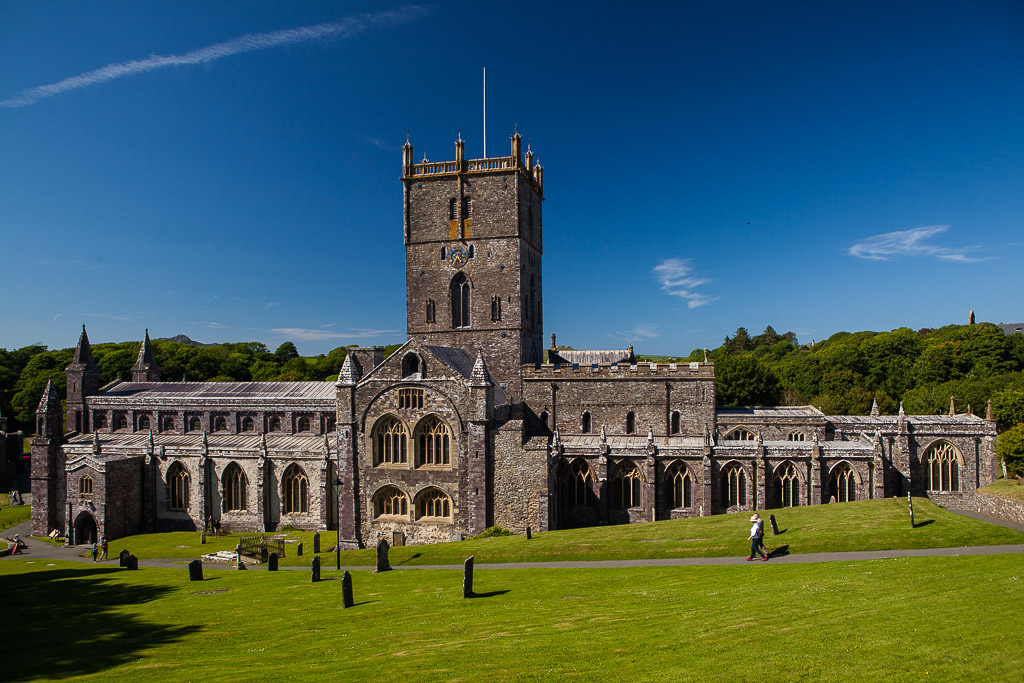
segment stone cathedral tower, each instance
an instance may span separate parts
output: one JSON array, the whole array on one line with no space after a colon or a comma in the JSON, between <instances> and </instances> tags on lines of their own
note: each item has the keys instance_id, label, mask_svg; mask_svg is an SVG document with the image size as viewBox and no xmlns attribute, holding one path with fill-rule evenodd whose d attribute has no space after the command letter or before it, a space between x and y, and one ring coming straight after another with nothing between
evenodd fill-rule
<instances>
[{"instance_id":1,"label":"stone cathedral tower","mask_svg":"<svg viewBox=\"0 0 1024 683\"><path fill-rule=\"evenodd\" d=\"M427 344L467 349L475 355L482 352L492 376L518 398L522 391L522 364L542 361L542 166L534 163L532 150L523 157L519 132L512 135L510 156L465 160L463 140L455 141L455 161L413 163L413 146L407 141L403 149L404 229L406 259L408 335Z\"/></svg>"}]
</instances>

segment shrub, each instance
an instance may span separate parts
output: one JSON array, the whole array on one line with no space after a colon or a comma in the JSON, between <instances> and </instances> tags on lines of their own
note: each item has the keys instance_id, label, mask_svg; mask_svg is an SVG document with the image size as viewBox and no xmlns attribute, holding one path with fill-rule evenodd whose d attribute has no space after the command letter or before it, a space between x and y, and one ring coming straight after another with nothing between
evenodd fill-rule
<instances>
[{"instance_id":1,"label":"shrub","mask_svg":"<svg viewBox=\"0 0 1024 683\"><path fill-rule=\"evenodd\" d=\"M503 536L509 536L513 535L512 532L499 526L491 526L484 531L471 538L474 539L478 539Z\"/></svg>"}]
</instances>

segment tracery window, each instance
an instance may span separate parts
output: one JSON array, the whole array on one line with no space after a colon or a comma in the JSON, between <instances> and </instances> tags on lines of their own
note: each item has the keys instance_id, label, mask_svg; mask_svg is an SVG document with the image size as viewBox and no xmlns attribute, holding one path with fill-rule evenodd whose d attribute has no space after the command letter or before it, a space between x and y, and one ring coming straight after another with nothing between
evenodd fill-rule
<instances>
[{"instance_id":1,"label":"tracery window","mask_svg":"<svg viewBox=\"0 0 1024 683\"><path fill-rule=\"evenodd\" d=\"M585 411L581 418L581 433L587 434L591 432L591 416L589 411Z\"/></svg>"},{"instance_id":2,"label":"tracery window","mask_svg":"<svg viewBox=\"0 0 1024 683\"><path fill-rule=\"evenodd\" d=\"M591 505L596 502L593 490L594 478L589 466L585 459L579 458L572 462L567 472L566 481L566 503L575 506L584 506Z\"/></svg>"},{"instance_id":3,"label":"tracery window","mask_svg":"<svg viewBox=\"0 0 1024 683\"><path fill-rule=\"evenodd\" d=\"M725 436L723 440L738 441L744 441L748 440L751 441L755 440L755 435L749 430L745 428L737 428Z\"/></svg>"},{"instance_id":4,"label":"tracery window","mask_svg":"<svg viewBox=\"0 0 1024 683\"><path fill-rule=\"evenodd\" d=\"M619 464L614 471L611 480L612 507L625 508L637 507L641 505L641 481L640 472L634 464L627 461Z\"/></svg>"},{"instance_id":5,"label":"tracery window","mask_svg":"<svg viewBox=\"0 0 1024 683\"><path fill-rule=\"evenodd\" d=\"M138 431L144 431L149 430L151 425L149 415L142 415L138 417Z\"/></svg>"},{"instance_id":6,"label":"tracery window","mask_svg":"<svg viewBox=\"0 0 1024 683\"><path fill-rule=\"evenodd\" d=\"M724 469L721 476L722 488L722 499L726 506L746 505L747 495L747 477L745 472L741 466L737 464L731 464Z\"/></svg>"},{"instance_id":7,"label":"tracery window","mask_svg":"<svg viewBox=\"0 0 1024 683\"><path fill-rule=\"evenodd\" d=\"M398 390L398 405L399 409L419 409L423 408L424 402L424 393L423 389L415 388L402 388Z\"/></svg>"},{"instance_id":8,"label":"tracery window","mask_svg":"<svg viewBox=\"0 0 1024 683\"><path fill-rule=\"evenodd\" d=\"M283 511L287 514L299 514L308 512L308 480L304 472L298 465L293 463L286 469L283 479Z\"/></svg>"},{"instance_id":9,"label":"tracery window","mask_svg":"<svg viewBox=\"0 0 1024 683\"><path fill-rule=\"evenodd\" d=\"M408 462L407 453L407 433L403 424L396 418L390 415L384 417L377 422L373 429L372 436L375 465L386 464L404 464Z\"/></svg>"},{"instance_id":10,"label":"tracery window","mask_svg":"<svg viewBox=\"0 0 1024 683\"><path fill-rule=\"evenodd\" d=\"M673 509L692 508L692 491L693 479L689 470L683 462L677 460L666 470L667 497Z\"/></svg>"},{"instance_id":11,"label":"tracery window","mask_svg":"<svg viewBox=\"0 0 1024 683\"><path fill-rule=\"evenodd\" d=\"M462 328L470 326L470 285L465 273L460 272L452 279L450 288L451 292L452 328Z\"/></svg>"},{"instance_id":12,"label":"tracery window","mask_svg":"<svg viewBox=\"0 0 1024 683\"><path fill-rule=\"evenodd\" d=\"M681 433L681 428L682 424L681 415L679 411L673 411L671 417L670 432L673 434L677 434Z\"/></svg>"},{"instance_id":13,"label":"tracery window","mask_svg":"<svg viewBox=\"0 0 1024 683\"><path fill-rule=\"evenodd\" d=\"M225 512L246 510L247 478L238 463L231 463L225 470L222 478L223 494L223 508Z\"/></svg>"},{"instance_id":14,"label":"tracery window","mask_svg":"<svg viewBox=\"0 0 1024 683\"><path fill-rule=\"evenodd\" d=\"M450 465L451 433L447 425L435 416L430 415L423 419L416 428L416 465Z\"/></svg>"},{"instance_id":15,"label":"tracery window","mask_svg":"<svg viewBox=\"0 0 1024 683\"><path fill-rule=\"evenodd\" d=\"M386 516L407 516L409 513L409 507L408 498L404 492L393 486L386 486L377 493L374 502L374 517L378 518Z\"/></svg>"},{"instance_id":16,"label":"tracery window","mask_svg":"<svg viewBox=\"0 0 1024 683\"><path fill-rule=\"evenodd\" d=\"M492 322L501 321L502 317L501 304L501 297L493 295L491 303L491 318Z\"/></svg>"},{"instance_id":17,"label":"tracery window","mask_svg":"<svg viewBox=\"0 0 1024 683\"><path fill-rule=\"evenodd\" d=\"M924 463L927 489L931 491L960 491L959 472L963 464L962 454L949 442L941 441L929 446L924 458Z\"/></svg>"},{"instance_id":18,"label":"tracery window","mask_svg":"<svg viewBox=\"0 0 1024 683\"><path fill-rule=\"evenodd\" d=\"M793 431L788 434L787 440L793 442L799 442L806 441L806 434L802 431L796 430L798 431Z\"/></svg>"},{"instance_id":19,"label":"tracery window","mask_svg":"<svg viewBox=\"0 0 1024 683\"><path fill-rule=\"evenodd\" d=\"M416 510L418 519L428 518L443 519L451 517L451 505L450 498L443 492L438 489L430 488L420 493L417 499L417 503Z\"/></svg>"},{"instance_id":20,"label":"tracery window","mask_svg":"<svg viewBox=\"0 0 1024 683\"><path fill-rule=\"evenodd\" d=\"M425 307L425 321L428 323L434 323L436 320L436 307L435 303L433 299L427 299ZM444 258L442 255L442 259Z\"/></svg>"},{"instance_id":21,"label":"tracery window","mask_svg":"<svg viewBox=\"0 0 1024 683\"><path fill-rule=\"evenodd\" d=\"M255 432L255 421L251 416L247 416L242 419L241 428L241 432Z\"/></svg>"},{"instance_id":22,"label":"tracery window","mask_svg":"<svg viewBox=\"0 0 1024 683\"><path fill-rule=\"evenodd\" d=\"M830 497L834 497L837 502L850 502L856 500L856 482L854 472L851 466L846 463L840 463L832 469L829 479L829 487Z\"/></svg>"},{"instance_id":23,"label":"tracery window","mask_svg":"<svg viewBox=\"0 0 1024 683\"><path fill-rule=\"evenodd\" d=\"M179 462L175 462L168 470L167 479L167 506L169 510L188 510L190 499L190 477L187 471Z\"/></svg>"},{"instance_id":24,"label":"tracery window","mask_svg":"<svg viewBox=\"0 0 1024 683\"><path fill-rule=\"evenodd\" d=\"M636 432L636 420L634 411L629 411L626 415L626 425L625 429L627 434L632 434Z\"/></svg>"},{"instance_id":25,"label":"tracery window","mask_svg":"<svg viewBox=\"0 0 1024 683\"><path fill-rule=\"evenodd\" d=\"M91 497L93 493L93 480L91 476L87 475L84 475L79 478L78 484L79 496L87 498Z\"/></svg>"},{"instance_id":26,"label":"tracery window","mask_svg":"<svg viewBox=\"0 0 1024 683\"><path fill-rule=\"evenodd\" d=\"M800 481L793 463L786 463L776 469L774 478L775 496L776 504L782 507L794 507L799 505L800 495Z\"/></svg>"}]
</instances>

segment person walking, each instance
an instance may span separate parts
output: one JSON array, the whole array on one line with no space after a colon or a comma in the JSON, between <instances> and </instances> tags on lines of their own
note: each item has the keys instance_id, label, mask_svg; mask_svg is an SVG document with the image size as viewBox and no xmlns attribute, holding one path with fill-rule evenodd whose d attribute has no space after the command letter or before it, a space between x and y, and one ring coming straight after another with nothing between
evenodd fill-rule
<instances>
[{"instance_id":1,"label":"person walking","mask_svg":"<svg viewBox=\"0 0 1024 683\"><path fill-rule=\"evenodd\" d=\"M108 556L108 541L104 535L101 539L101 547L102 551L100 559L105 560L109 559Z\"/></svg>"},{"instance_id":2,"label":"person walking","mask_svg":"<svg viewBox=\"0 0 1024 683\"><path fill-rule=\"evenodd\" d=\"M764 562L768 559L762 550L763 526L763 522L756 513L749 520L752 524L748 538L751 542L751 548L747 561L753 561L756 555L760 555L760 561Z\"/></svg>"},{"instance_id":3,"label":"person walking","mask_svg":"<svg viewBox=\"0 0 1024 683\"><path fill-rule=\"evenodd\" d=\"M97 561L97 559L99 550L96 542L92 542L91 551L93 563Z\"/></svg>"}]
</instances>

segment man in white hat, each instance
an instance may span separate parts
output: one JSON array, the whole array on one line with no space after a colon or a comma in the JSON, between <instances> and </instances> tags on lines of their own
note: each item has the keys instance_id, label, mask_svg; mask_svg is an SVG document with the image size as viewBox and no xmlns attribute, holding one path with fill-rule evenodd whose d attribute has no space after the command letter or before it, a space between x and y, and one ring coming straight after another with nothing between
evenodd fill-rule
<instances>
[{"instance_id":1,"label":"man in white hat","mask_svg":"<svg viewBox=\"0 0 1024 683\"><path fill-rule=\"evenodd\" d=\"M754 561L755 555L760 555L760 561L767 561L767 557L764 553L761 548L763 533L763 522L756 513L751 516L749 520L752 524L749 537L751 541L751 549L747 561Z\"/></svg>"}]
</instances>

